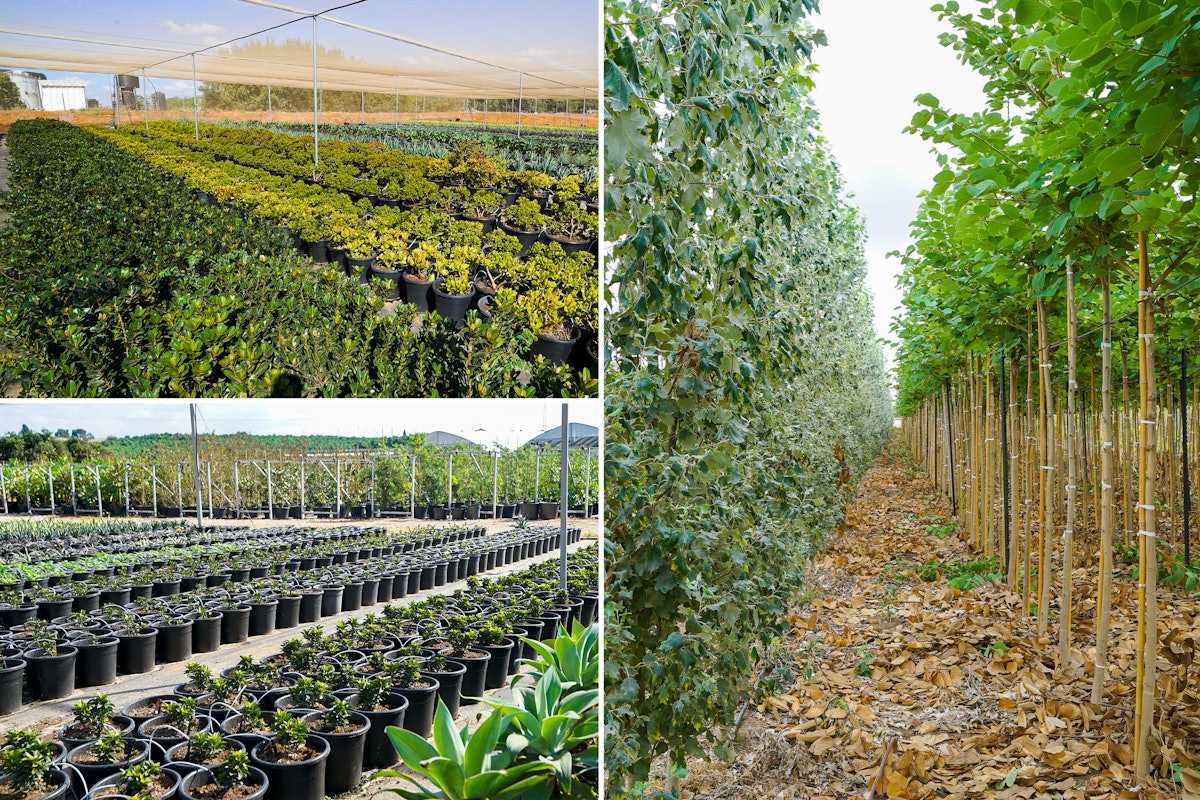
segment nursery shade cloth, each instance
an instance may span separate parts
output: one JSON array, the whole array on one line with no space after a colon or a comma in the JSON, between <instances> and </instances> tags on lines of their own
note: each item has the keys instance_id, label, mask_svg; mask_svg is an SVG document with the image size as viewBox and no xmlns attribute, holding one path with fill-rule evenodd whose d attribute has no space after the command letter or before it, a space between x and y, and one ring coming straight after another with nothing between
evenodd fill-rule
<instances>
[{"instance_id":1,"label":"nursery shade cloth","mask_svg":"<svg viewBox=\"0 0 1200 800\"><path fill-rule=\"evenodd\" d=\"M574 449L591 448L597 447L599 443L599 431L597 427L581 423L569 423L567 431L568 447ZM557 426L538 435L528 441L525 447L550 446L561 445L562 436L562 426Z\"/></svg>"},{"instance_id":2,"label":"nursery shade cloth","mask_svg":"<svg viewBox=\"0 0 1200 800\"><path fill-rule=\"evenodd\" d=\"M350 0L134 0L104 3L93 0L26 0L4 3L0 11L0 64L17 69L140 75L143 67L150 78L191 79L193 51L197 80L311 88L313 77L313 13L326 12L316 20L318 83L328 89L470 98L492 97L567 98L596 97L598 88L599 9L594 0L522 0L500 4L474 0L365 0L347 5Z\"/></svg>"}]
</instances>

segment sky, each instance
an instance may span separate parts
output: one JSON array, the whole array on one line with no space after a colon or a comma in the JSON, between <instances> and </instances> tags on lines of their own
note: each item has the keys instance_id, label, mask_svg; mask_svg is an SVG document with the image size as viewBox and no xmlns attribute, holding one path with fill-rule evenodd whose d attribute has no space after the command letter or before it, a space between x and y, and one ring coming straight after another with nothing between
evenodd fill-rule
<instances>
[{"instance_id":1,"label":"sky","mask_svg":"<svg viewBox=\"0 0 1200 800\"><path fill-rule=\"evenodd\" d=\"M928 185L938 168L927 143L916 136L903 133L917 107L913 98L928 91L954 111L976 110L984 103L983 79L956 60L953 51L940 46L936 36L946 28L929 9L934 0L823 0L814 24L826 32L829 44L813 54L818 67L814 96L821 116L823 132L840 164L845 183L867 220L868 285L875 298L875 320L877 335L890 339L890 320L898 312L901 295L894 282L901 271L899 260L884 254L908 246L908 222L916 216L919 192Z\"/></svg>"},{"instance_id":2,"label":"sky","mask_svg":"<svg viewBox=\"0 0 1200 800\"><path fill-rule=\"evenodd\" d=\"M562 401L519 400L376 400L276 399L268 400L196 400L200 433L315 434L374 436L441 430L459 435L479 444L515 447L561 423ZM18 430L25 424L34 430L85 429L99 438L154 433L190 433L189 402L180 400L129 401L125 400L32 401L0 400L0 434ZM569 421L599 426L602 412L599 400L568 400Z\"/></svg>"}]
</instances>

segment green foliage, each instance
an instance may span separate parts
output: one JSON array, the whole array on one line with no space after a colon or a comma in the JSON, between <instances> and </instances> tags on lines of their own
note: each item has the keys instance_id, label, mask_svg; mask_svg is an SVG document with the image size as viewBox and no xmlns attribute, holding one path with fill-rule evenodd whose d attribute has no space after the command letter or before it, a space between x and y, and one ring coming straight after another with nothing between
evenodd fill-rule
<instances>
[{"instance_id":1,"label":"green foliage","mask_svg":"<svg viewBox=\"0 0 1200 800\"><path fill-rule=\"evenodd\" d=\"M964 592L1005 578L997 558L974 560L959 560L946 562L934 561L911 565L914 572L922 581L931 582L944 578L951 587Z\"/></svg>"},{"instance_id":2,"label":"green foliage","mask_svg":"<svg viewBox=\"0 0 1200 800\"><path fill-rule=\"evenodd\" d=\"M2 71L0 74L0 110L6 110L25 109L25 103L21 100L19 89L13 81L8 71Z\"/></svg>"},{"instance_id":3,"label":"green foliage","mask_svg":"<svg viewBox=\"0 0 1200 800\"><path fill-rule=\"evenodd\" d=\"M78 702L73 707L73 711L76 725L83 726L96 731L101 731L110 722L115 710L106 693L99 693L92 698Z\"/></svg>"},{"instance_id":4,"label":"green foliage","mask_svg":"<svg viewBox=\"0 0 1200 800\"><path fill-rule=\"evenodd\" d=\"M14 789L33 789L44 781L53 767L53 760L57 753L56 749L51 743L43 740L34 732L29 730L14 730L7 734L4 741L4 747L0 752L0 772L4 772Z\"/></svg>"},{"instance_id":5,"label":"green foliage","mask_svg":"<svg viewBox=\"0 0 1200 800\"><path fill-rule=\"evenodd\" d=\"M788 600L800 591L804 563L844 513L835 478L843 463L856 481L885 442L892 423L884 358L873 332L865 276L862 220L846 200L836 166L820 138L805 59L821 38L801 21L817 5L812 0L657 3L609 0L605 15L605 239L615 244L606 265L614 291L606 302L606 349L613 354L606 376L606 563L612 565L605 621L608 786L619 788L646 778L658 758L681 765L688 755L706 757L751 691L758 654L785 631Z\"/></svg>"},{"instance_id":6,"label":"green foliage","mask_svg":"<svg viewBox=\"0 0 1200 800\"><path fill-rule=\"evenodd\" d=\"M245 751L231 751L225 761L215 771L216 785L225 790L244 784L250 776L250 766L249 757Z\"/></svg>"},{"instance_id":7,"label":"green foliage","mask_svg":"<svg viewBox=\"0 0 1200 800\"><path fill-rule=\"evenodd\" d=\"M275 748L286 753L295 753L301 750L306 746L308 734L308 728L302 720L293 716L284 709L278 709L270 719L270 726L274 734L272 743Z\"/></svg>"},{"instance_id":8,"label":"green foliage","mask_svg":"<svg viewBox=\"0 0 1200 800\"><path fill-rule=\"evenodd\" d=\"M127 744L119 731L113 730L102 735L90 746L98 764L114 764L126 760Z\"/></svg>"},{"instance_id":9,"label":"green foliage","mask_svg":"<svg viewBox=\"0 0 1200 800\"><path fill-rule=\"evenodd\" d=\"M434 719L432 743L403 728L389 726L385 731L404 763L412 773L385 770L377 773L377 777L400 778L412 785L387 789L409 800L428 800L433 797L448 800L544 800L550 796L552 764L536 761L515 764L513 754L499 744L505 721L502 712L494 712L470 735L465 724L461 731L455 729L450 713L440 698Z\"/></svg>"},{"instance_id":10,"label":"green foliage","mask_svg":"<svg viewBox=\"0 0 1200 800\"><path fill-rule=\"evenodd\" d=\"M162 775L162 766L153 760L147 759L138 763L128 766L121 770L120 776L122 792L130 797L147 794L150 788Z\"/></svg>"}]
</instances>

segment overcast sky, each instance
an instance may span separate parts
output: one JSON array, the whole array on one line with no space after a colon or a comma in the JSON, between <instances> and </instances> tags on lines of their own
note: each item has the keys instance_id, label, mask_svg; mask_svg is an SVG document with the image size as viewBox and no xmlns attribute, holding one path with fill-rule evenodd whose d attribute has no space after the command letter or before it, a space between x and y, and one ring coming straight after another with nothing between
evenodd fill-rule
<instances>
[{"instance_id":1,"label":"overcast sky","mask_svg":"<svg viewBox=\"0 0 1200 800\"><path fill-rule=\"evenodd\" d=\"M868 285L874 295L876 330L881 337L890 338L890 321L898 309L901 296L894 283L901 269L898 259L885 259L885 253L907 247L907 226L918 208L917 193L928 185L938 169L927 144L917 136L903 133L917 107L912 98L929 91L956 111L976 110L983 104L982 79L955 59L954 52L939 45L936 35L945 28L929 9L934 0L823 0L814 24L826 31L830 43L814 52L818 67L815 97L821 115L823 132L831 144L848 187L867 220Z\"/></svg>"},{"instance_id":2,"label":"overcast sky","mask_svg":"<svg viewBox=\"0 0 1200 800\"><path fill-rule=\"evenodd\" d=\"M199 429L201 433L320 434L375 436L440 430L460 435L478 444L514 447L561 423L561 401L520 400L373 400L276 399L270 400L197 400ZM34 401L9 400L0 402L0 434L20 429L24 424L35 430L84 429L99 437L167 432L190 433L188 402L172 400ZM569 402L570 421L599 426L602 411L598 400L573 400Z\"/></svg>"}]
</instances>

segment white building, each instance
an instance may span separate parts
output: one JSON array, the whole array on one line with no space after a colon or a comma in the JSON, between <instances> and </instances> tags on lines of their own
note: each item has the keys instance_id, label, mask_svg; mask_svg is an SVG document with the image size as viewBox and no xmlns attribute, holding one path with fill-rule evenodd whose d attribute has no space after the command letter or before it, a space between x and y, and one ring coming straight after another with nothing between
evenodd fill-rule
<instances>
[{"instance_id":1,"label":"white building","mask_svg":"<svg viewBox=\"0 0 1200 800\"><path fill-rule=\"evenodd\" d=\"M83 81L69 80L40 80L39 84L41 92L42 109L46 111L64 111L85 109L87 105L85 90L87 84Z\"/></svg>"},{"instance_id":2,"label":"white building","mask_svg":"<svg viewBox=\"0 0 1200 800\"><path fill-rule=\"evenodd\" d=\"M42 102L39 85L40 81L46 78L45 74L34 72L11 70L9 74L13 82L17 86L20 98L28 110L42 111Z\"/></svg>"}]
</instances>

